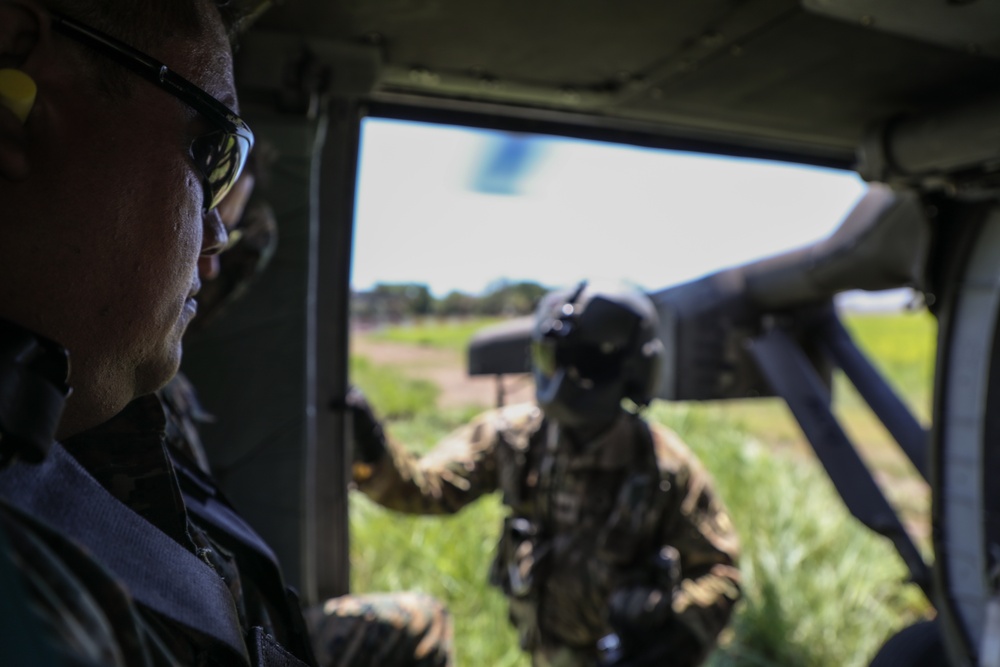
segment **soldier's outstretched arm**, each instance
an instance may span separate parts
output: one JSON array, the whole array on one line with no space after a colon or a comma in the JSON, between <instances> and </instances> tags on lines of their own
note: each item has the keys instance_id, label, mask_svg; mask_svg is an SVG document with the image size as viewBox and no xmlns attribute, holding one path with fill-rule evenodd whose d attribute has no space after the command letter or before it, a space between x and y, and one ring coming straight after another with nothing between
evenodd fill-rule
<instances>
[{"instance_id":1,"label":"soldier's outstretched arm","mask_svg":"<svg viewBox=\"0 0 1000 667\"><path fill-rule=\"evenodd\" d=\"M379 504L397 511L416 514L444 514L456 512L485 494L497 489L497 481L495 454L499 437L496 425L495 411L487 412L449 435L430 452L421 457L416 456L399 443L386 435L372 409L355 388L346 400L354 416L355 449L356 453L353 475L357 488Z\"/></svg>"}]
</instances>

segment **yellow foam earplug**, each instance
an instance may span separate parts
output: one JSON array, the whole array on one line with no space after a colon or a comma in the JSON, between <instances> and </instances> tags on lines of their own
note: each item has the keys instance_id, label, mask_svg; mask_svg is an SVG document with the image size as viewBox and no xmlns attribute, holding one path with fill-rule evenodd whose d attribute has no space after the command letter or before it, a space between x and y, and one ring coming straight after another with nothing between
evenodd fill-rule
<instances>
[{"instance_id":1,"label":"yellow foam earplug","mask_svg":"<svg viewBox=\"0 0 1000 667\"><path fill-rule=\"evenodd\" d=\"M0 69L0 105L8 108L19 118L21 122L25 122L33 107L37 93L37 87L32 78L20 70L8 68Z\"/></svg>"}]
</instances>

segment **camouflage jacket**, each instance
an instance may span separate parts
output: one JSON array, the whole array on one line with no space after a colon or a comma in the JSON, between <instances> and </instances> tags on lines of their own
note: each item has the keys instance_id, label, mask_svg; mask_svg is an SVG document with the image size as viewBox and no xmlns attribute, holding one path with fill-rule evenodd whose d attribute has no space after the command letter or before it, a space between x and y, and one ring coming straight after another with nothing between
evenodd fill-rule
<instances>
[{"instance_id":1,"label":"camouflage jacket","mask_svg":"<svg viewBox=\"0 0 1000 667\"><path fill-rule=\"evenodd\" d=\"M697 646L671 664L696 664L713 644L739 596L738 541L726 511L713 490L709 475L674 432L624 412L610 430L591 442L576 446L530 403L487 412L455 432L422 458L416 458L390 439L387 456L370 470L356 466L356 483L365 494L386 507L409 513L450 513L497 489L509 509L490 579L507 594L524 649L538 653L552 646L568 646L585 656L593 656L595 643L610 632L609 604L615 593L632 592L640 601L637 622L655 635L658 625L678 621ZM667 573L657 556L665 552L679 555L679 576Z\"/></svg>"}]
</instances>

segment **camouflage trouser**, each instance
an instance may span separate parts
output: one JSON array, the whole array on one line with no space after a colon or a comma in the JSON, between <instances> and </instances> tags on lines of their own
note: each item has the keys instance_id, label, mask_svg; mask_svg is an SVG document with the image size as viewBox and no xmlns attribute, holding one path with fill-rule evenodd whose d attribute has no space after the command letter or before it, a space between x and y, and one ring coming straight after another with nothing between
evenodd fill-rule
<instances>
[{"instance_id":1,"label":"camouflage trouser","mask_svg":"<svg viewBox=\"0 0 1000 667\"><path fill-rule=\"evenodd\" d=\"M385 593L343 596L306 610L305 615L317 660L321 667L453 667L452 648L452 621L444 605L430 596L413 593Z\"/></svg>"}]
</instances>

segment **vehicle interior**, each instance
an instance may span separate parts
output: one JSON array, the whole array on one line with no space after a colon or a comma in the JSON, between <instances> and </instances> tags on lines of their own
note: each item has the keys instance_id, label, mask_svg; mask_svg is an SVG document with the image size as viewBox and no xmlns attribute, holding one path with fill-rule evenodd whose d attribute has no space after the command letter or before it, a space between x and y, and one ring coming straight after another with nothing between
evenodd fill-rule
<instances>
[{"instance_id":1,"label":"vehicle interior","mask_svg":"<svg viewBox=\"0 0 1000 667\"><path fill-rule=\"evenodd\" d=\"M1000 594L997 589L1000 489L986 476L1000 458L997 442L1000 341L996 336L1000 291L1000 136L1000 5L979 0L683 0L648 2L484 0L253 1L235 61L242 113L269 154L268 178L259 186L281 224L281 239L272 265L250 292L210 329L186 346L184 369L217 419L202 436L225 490L279 555L289 579L311 603L349 590L347 499L351 455L343 399L348 387L348 309L361 123L368 118L401 119L855 170L871 187L835 235L814 246L655 292L667 354L659 397L670 400L722 400L752 395L780 395L788 404L852 514L891 540L937 612L951 665L1000 665ZM939 324L933 422L929 430L919 425L855 348L831 309L832 297L848 289L879 290L903 286L921 291ZM826 379L833 366L845 371L932 488L933 561L921 556L829 411ZM477 338L470 351L470 372L491 375L523 370L526 330L515 328Z\"/></svg>"}]
</instances>

